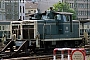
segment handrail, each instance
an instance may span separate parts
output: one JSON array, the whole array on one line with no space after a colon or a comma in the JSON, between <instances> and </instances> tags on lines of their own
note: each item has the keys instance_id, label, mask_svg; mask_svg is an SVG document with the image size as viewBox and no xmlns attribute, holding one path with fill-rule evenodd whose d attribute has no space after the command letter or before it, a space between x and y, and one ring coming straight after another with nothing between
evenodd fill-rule
<instances>
[{"instance_id":1,"label":"handrail","mask_svg":"<svg viewBox=\"0 0 90 60\"><path fill-rule=\"evenodd\" d=\"M26 52L27 49L29 45L28 41L26 40L17 50L17 51L11 54L11 58L12 57L18 56L18 53L22 52L20 51L22 50Z\"/></svg>"},{"instance_id":2,"label":"handrail","mask_svg":"<svg viewBox=\"0 0 90 60\"><path fill-rule=\"evenodd\" d=\"M9 46L12 42L11 40L1 51L2 52L4 52Z\"/></svg>"}]
</instances>

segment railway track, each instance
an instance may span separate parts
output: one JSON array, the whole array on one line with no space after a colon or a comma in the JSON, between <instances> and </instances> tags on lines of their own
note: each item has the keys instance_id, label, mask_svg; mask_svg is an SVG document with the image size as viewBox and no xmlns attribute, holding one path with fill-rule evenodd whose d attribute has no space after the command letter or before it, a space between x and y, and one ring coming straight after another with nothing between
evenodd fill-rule
<instances>
[{"instance_id":1,"label":"railway track","mask_svg":"<svg viewBox=\"0 0 90 60\"><path fill-rule=\"evenodd\" d=\"M53 60L53 55L46 55L44 56L37 56L25 57L20 57L16 58L4 59L2 60ZM85 60L90 60L90 55L87 55L85 58ZM56 57L57 59L55 60L61 60L61 59L60 55L57 55ZM66 56L64 59L64 60L68 60Z\"/></svg>"},{"instance_id":2,"label":"railway track","mask_svg":"<svg viewBox=\"0 0 90 60\"><path fill-rule=\"evenodd\" d=\"M25 57L14 58L6 59L2 59L5 60L53 60L53 55L44 55L42 56L37 56ZM57 58L60 58L60 56L57 56Z\"/></svg>"}]
</instances>

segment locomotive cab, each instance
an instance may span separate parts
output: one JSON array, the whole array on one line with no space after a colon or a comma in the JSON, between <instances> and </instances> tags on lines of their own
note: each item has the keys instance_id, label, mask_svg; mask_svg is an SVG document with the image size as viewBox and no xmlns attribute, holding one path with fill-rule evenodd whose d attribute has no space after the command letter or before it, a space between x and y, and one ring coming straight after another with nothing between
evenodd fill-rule
<instances>
[{"instance_id":1,"label":"locomotive cab","mask_svg":"<svg viewBox=\"0 0 90 60\"><path fill-rule=\"evenodd\" d=\"M39 32L40 43L38 44L40 44L39 47L42 48L47 48L54 47L52 48L57 47L75 47L81 44L82 42L82 38L79 38L79 22L78 21L76 22L77 21L72 21L72 14L74 13L64 12L53 12L47 11L44 13L37 14L42 18L38 19L36 16L35 19L37 19L37 25L36 32ZM30 19L33 20L33 19L34 18ZM70 43L71 42L73 43Z\"/></svg>"}]
</instances>

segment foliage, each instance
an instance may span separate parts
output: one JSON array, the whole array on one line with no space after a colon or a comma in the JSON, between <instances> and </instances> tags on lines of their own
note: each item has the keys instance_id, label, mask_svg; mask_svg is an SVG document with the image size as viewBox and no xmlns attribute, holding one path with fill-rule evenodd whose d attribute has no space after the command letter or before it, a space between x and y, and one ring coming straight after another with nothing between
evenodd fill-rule
<instances>
[{"instance_id":1,"label":"foliage","mask_svg":"<svg viewBox=\"0 0 90 60\"><path fill-rule=\"evenodd\" d=\"M65 12L69 12L73 13L72 17L73 15L73 20L77 19L76 18L76 14L74 9L70 8L70 5L66 2L61 2L63 3L59 2L53 5L54 11L58 12L56 11Z\"/></svg>"}]
</instances>

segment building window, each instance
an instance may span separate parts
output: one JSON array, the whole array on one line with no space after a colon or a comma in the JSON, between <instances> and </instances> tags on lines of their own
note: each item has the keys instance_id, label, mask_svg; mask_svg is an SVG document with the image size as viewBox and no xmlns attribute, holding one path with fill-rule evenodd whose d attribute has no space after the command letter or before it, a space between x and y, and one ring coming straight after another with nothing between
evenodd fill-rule
<instances>
[{"instance_id":1,"label":"building window","mask_svg":"<svg viewBox=\"0 0 90 60\"><path fill-rule=\"evenodd\" d=\"M20 19L23 19L21 17L20 15Z\"/></svg>"},{"instance_id":2,"label":"building window","mask_svg":"<svg viewBox=\"0 0 90 60\"><path fill-rule=\"evenodd\" d=\"M32 9L31 11L33 11Z\"/></svg>"},{"instance_id":3,"label":"building window","mask_svg":"<svg viewBox=\"0 0 90 60\"><path fill-rule=\"evenodd\" d=\"M24 5L23 7L23 14L24 12Z\"/></svg>"},{"instance_id":4,"label":"building window","mask_svg":"<svg viewBox=\"0 0 90 60\"><path fill-rule=\"evenodd\" d=\"M23 2L24 4L24 0L23 0Z\"/></svg>"},{"instance_id":5,"label":"building window","mask_svg":"<svg viewBox=\"0 0 90 60\"><path fill-rule=\"evenodd\" d=\"M29 11L28 9L28 13L31 13L30 9Z\"/></svg>"},{"instance_id":6,"label":"building window","mask_svg":"<svg viewBox=\"0 0 90 60\"><path fill-rule=\"evenodd\" d=\"M23 15L23 19L24 21L24 17Z\"/></svg>"},{"instance_id":7,"label":"building window","mask_svg":"<svg viewBox=\"0 0 90 60\"><path fill-rule=\"evenodd\" d=\"M1 31L1 27L0 25L0 29Z\"/></svg>"},{"instance_id":8,"label":"building window","mask_svg":"<svg viewBox=\"0 0 90 60\"><path fill-rule=\"evenodd\" d=\"M1 1L0 3L0 9L1 7Z\"/></svg>"},{"instance_id":9,"label":"building window","mask_svg":"<svg viewBox=\"0 0 90 60\"><path fill-rule=\"evenodd\" d=\"M90 11L87 12L89 12L88 15L90 15Z\"/></svg>"},{"instance_id":10,"label":"building window","mask_svg":"<svg viewBox=\"0 0 90 60\"><path fill-rule=\"evenodd\" d=\"M2 26L2 30L4 30L4 26Z\"/></svg>"},{"instance_id":11,"label":"building window","mask_svg":"<svg viewBox=\"0 0 90 60\"><path fill-rule=\"evenodd\" d=\"M21 0L20 1L21 3Z\"/></svg>"},{"instance_id":12,"label":"building window","mask_svg":"<svg viewBox=\"0 0 90 60\"><path fill-rule=\"evenodd\" d=\"M21 12L21 5L20 7L20 14Z\"/></svg>"},{"instance_id":13,"label":"building window","mask_svg":"<svg viewBox=\"0 0 90 60\"><path fill-rule=\"evenodd\" d=\"M36 10L34 10L34 13L36 13Z\"/></svg>"}]
</instances>

